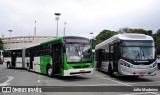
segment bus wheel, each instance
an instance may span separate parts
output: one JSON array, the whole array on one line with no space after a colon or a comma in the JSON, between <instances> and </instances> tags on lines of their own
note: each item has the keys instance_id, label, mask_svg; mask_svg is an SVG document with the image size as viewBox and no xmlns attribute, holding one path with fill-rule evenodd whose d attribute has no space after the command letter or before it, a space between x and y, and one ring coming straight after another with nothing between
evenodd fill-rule
<instances>
[{"instance_id":1,"label":"bus wheel","mask_svg":"<svg viewBox=\"0 0 160 95\"><path fill-rule=\"evenodd\" d=\"M112 66L110 63L108 66L108 72L111 77L113 77L113 73Z\"/></svg>"},{"instance_id":2,"label":"bus wheel","mask_svg":"<svg viewBox=\"0 0 160 95\"><path fill-rule=\"evenodd\" d=\"M7 62L7 66L8 70L10 67L11 69L10 62Z\"/></svg>"},{"instance_id":3,"label":"bus wheel","mask_svg":"<svg viewBox=\"0 0 160 95\"><path fill-rule=\"evenodd\" d=\"M27 70L30 71L30 66L28 62L27 65Z\"/></svg>"},{"instance_id":4,"label":"bus wheel","mask_svg":"<svg viewBox=\"0 0 160 95\"><path fill-rule=\"evenodd\" d=\"M160 62L158 65L158 69L160 70Z\"/></svg>"},{"instance_id":5,"label":"bus wheel","mask_svg":"<svg viewBox=\"0 0 160 95\"><path fill-rule=\"evenodd\" d=\"M52 69L50 65L48 65L47 68L47 75L50 77L52 77Z\"/></svg>"}]
</instances>

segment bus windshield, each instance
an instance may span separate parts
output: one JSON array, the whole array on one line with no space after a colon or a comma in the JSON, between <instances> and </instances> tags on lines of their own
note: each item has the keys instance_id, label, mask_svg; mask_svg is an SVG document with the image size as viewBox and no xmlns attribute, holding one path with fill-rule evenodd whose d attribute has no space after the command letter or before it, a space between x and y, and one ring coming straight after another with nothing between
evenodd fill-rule
<instances>
[{"instance_id":1,"label":"bus windshield","mask_svg":"<svg viewBox=\"0 0 160 95\"><path fill-rule=\"evenodd\" d=\"M132 41L132 42L130 41L128 42L122 42L122 46L123 44L122 49L122 54L123 58L125 58L135 60L147 60L154 59L154 49L153 42L151 41L145 42L147 41L142 42L144 41Z\"/></svg>"},{"instance_id":2,"label":"bus windshield","mask_svg":"<svg viewBox=\"0 0 160 95\"><path fill-rule=\"evenodd\" d=\"M122 52L123 57L126 58L136 60L143 60L154 59L153 47L123 47Z\"/></svg>"},{"instance_id":3,"label":"bus windshield","mask_svg":"<svg viewBox=\"0 0 160 95\"><path fill-rule=\"evenodd\" d=\"M78 43L72 44L74 43L70 44L66 44L66 48L67 62L84 62L91 61L91 48L89 44L82 44Z\"/></svg>"}]
</instances>

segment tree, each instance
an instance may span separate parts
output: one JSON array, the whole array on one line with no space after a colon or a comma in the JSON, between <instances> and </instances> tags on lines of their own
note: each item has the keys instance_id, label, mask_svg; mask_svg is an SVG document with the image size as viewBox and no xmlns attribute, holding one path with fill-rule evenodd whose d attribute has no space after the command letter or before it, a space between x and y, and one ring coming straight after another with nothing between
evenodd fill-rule
<instances>
[{"instance_id":1,"label":"tree","mask_svg":"<svg viewBox=\"0 0 160 95\"><path fill-rule=\"evenodd\" d=\"M156 53L159 54L160 54L160 36L156 41Z\"/></svg>"},{"instance_id":2,"label":"tree","mask_svg":"<svg viewBox=\"0 0 160 95\"><path fill-rule=\"evenodd\" d=\"M156 51L157 55L160 55L160 30L159 28L155 34L153 34L154 42L155 40Z\"/></svg>"},{"instance_id":3,"label":"tree","mask_svg":"<svg viewBox=\"0 0 160 95\"><path fill-rule=\"evenodd\" d=\"M149 32L147 30L141 29L131 29L130 28L129 33L137 33L149 35Z\"/></svg>"}]
</instances>

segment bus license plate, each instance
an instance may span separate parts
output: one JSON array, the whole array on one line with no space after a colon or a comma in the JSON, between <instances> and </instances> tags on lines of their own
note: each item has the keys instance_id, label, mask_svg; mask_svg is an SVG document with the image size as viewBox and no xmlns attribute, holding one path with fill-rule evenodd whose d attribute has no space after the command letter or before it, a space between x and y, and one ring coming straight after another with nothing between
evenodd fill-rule
<instances>
[{"instance_id":1,"label":"bus license plate","mask_svg":"<svg viewBox=\"0 0 160 95\"><path fill-rule=\"evenodd\" d=\"M85 72L85 70L81 70L78 72Z\"/></svg>"},{"instance_id":2,"label":"bus license plate","mask_svg":"<svg viewBox=\"0 0 160 95\"><path fill-rule=\"evenodd\" d=\"M144 72L140 72L139 75L142 76L146 73Z\"/></svg>"}]
</instances>

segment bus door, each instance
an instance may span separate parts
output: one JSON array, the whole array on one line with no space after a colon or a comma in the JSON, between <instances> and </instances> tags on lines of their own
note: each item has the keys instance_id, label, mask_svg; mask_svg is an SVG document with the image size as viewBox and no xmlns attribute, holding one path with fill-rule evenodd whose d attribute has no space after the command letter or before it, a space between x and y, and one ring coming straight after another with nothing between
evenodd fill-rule
<instances>
[{"instance_id":1,"label":"bus door","mask_svg":"<svg viewBox=\"0 0 160 95\"><path fill-rule=\"evenodd\" d=\"M12 51L11 54L11 63L12 65L10 66L15 67L16 65L16 58L17 56L16 51Z\"/></svg>"},{"instance_id":2,"label":"bus door","mask_svg":"<svg viewBox=\"0 0 160 95\"><path fill-rule=\"evenodd\" d=\"M101 68L102 62L102 55L103 49L100 49L96 50L96 59L97 63L96 64L97 68Z\"/></svg>"},{"instance_id":3,"label":"bus door","mask_svg":"<svg viewBox=\"0 0 160 95\"><path fill-rule=\"evenodd\" d=\"M113 48L112 46L113 54L113 70L114 72L118 72L118 61L120 57L120 47L119 43L114 43Z\"/></svg>"},{"instance_id":4,"label":"bus door","mask_svg":"<svg viewBox=\"0 0 160 95\"><path fill-rule=\"evenodd\" d=\"M31 70L32 68L33 70L33 66L34 56L34 50L32 49L28 50L30 51L30 66L29 64Z\"/></svg>"},{"instance_id":5,"label":"bus door","mask_svg":"<svg viewBox=\"0 0 160 95\"><path fill-rule=\"evenodd\" d=\"M53 68L53 74L59 74L60 72L60 68L62 63L61 60L61 56L62 52L61 54L62 50L62 45L59 43L55 44L53 44L52 47L52 62L53 66L52 64Z\"/></svg>"}]
</instances>

